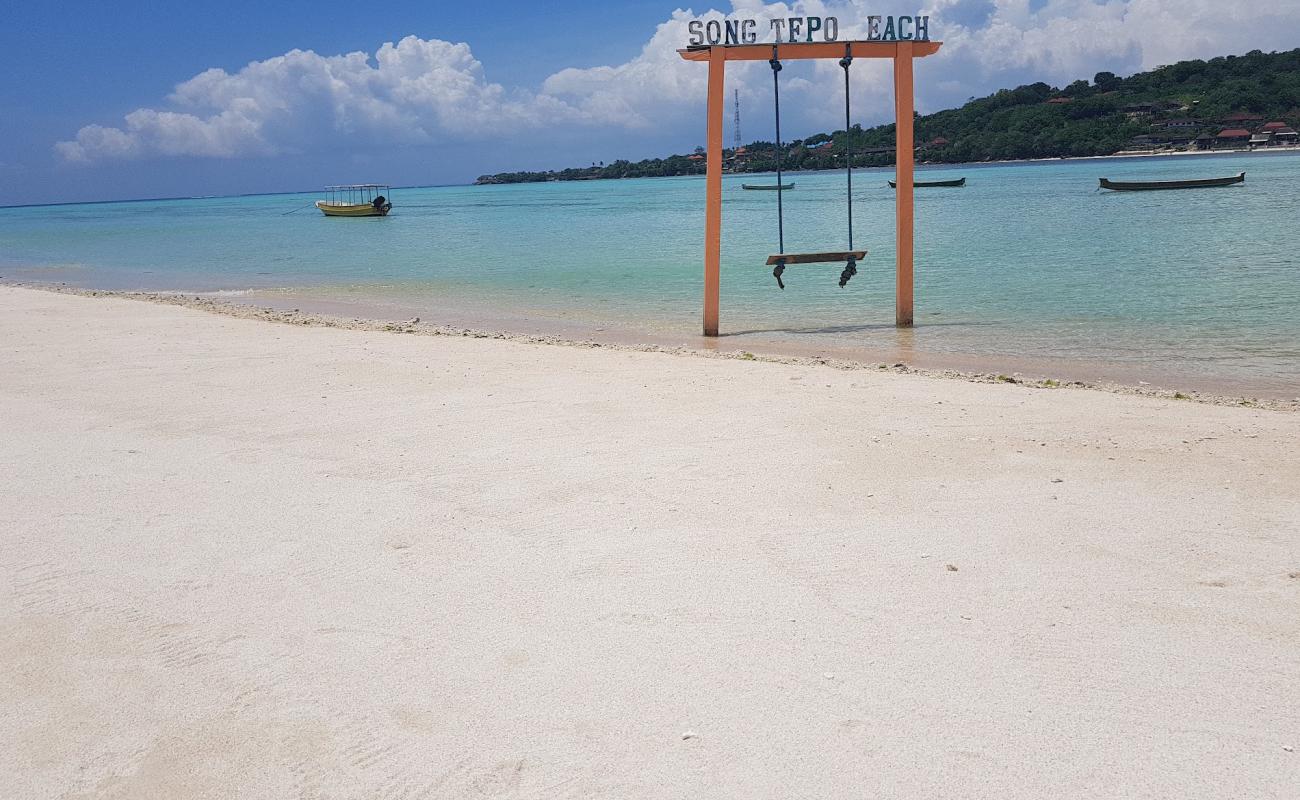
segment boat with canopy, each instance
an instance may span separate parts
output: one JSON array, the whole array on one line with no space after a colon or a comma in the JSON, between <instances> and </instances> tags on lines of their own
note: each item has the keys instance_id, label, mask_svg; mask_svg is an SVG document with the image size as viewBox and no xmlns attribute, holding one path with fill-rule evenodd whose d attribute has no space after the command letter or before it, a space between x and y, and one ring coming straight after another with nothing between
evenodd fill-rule
<instances>
[{"instance_id":1,"label":"boat with canopy","mask_svg":"<svg viewBox=\"0 0 1300 800\"><path fill-rule=\"evenodd\" d=\"M375 184L332 185L325 188L327 199L315 201L315 206L327 216L358 217L386 216L393 206L389 197L391 191L388 185Z\"/></svg>"}]
</instances>

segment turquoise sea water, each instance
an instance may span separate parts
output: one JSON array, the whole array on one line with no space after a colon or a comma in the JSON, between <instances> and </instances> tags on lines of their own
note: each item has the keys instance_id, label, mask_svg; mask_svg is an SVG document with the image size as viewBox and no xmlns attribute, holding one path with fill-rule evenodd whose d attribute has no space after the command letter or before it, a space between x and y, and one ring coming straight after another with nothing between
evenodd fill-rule
<instances>
[{"instance_id":1,"label":"turquoise sea water","mask_svg":"<svg viewBox=\"0 0 1300 800\"><path fill-rule=\"evenodd\" d=\"M937 177L967 176L966 188L917 190L916 324L910 333L893 329L894 196L885 183L892 170L855 172L855 243L871 252L847 290L836 286L840 265L789 267L782 293L762 263L776 245L775 193L741 191L755 176L725 177L721 348L897 358L1008 371L1020 368L1068 377L1112 377L1285 396L1300 396L1300 157L1282 153L945 167L921 170ZM0 209L0 273L6 281L54 281L93 288L255 292L252 297L302 305L313 300L464 324L479 319L522 329L553 324L627 338L699 344L704 183L698 178L395 190L393 214L383 219L328 219L306 206L313 194L131 202ZM787 251L845 248L844 183L842 173L800 173L785 198ZM1228 175L1247 171L1243 186L1195 191L1123 193L1097 191L1097 177L1166 179Z\"/></svg>"}]
</instances>

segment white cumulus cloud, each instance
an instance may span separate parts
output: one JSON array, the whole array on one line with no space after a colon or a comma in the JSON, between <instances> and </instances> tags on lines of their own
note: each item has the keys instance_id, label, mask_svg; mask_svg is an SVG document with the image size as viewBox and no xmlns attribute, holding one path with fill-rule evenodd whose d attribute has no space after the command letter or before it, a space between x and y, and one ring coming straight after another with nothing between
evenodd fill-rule
<instances>
[{"instance_id":1,"label":"white cumulus cloud","mask_svg":"<svg viewBox=\"0 0 1300 800\"><path fill-rule=\"evenodd\" d=\"M673 10L635 55L623 64L560 70L543 81L538 91L513 90L489 81L467 45L413 36L381 46L373 55L359 52L330 56L299 50L249 64L235 73L213 68L178 85L163 109L142 108L128 114L118 126L88 125L54 148L66 162L169 156L234 157L304 152L345 141L353 148L489 137L509 140L546 125L561 129L578 125L588 137L631 130L700 132L707 68L679 58L691 18L724 16L721 10ZM917 108L930 112L997 89L1041 80L1059 85L1105 70L1123 74L1189 58L1203 58L1255 49L1288 49L1300 41L1300 3L1272 3L1237 14L1217 0L925 0L919 10L912 0L799 0L791 3L733 0L729 15L756 18L763 33L770 18L814 15L839 17L842 38L864 38L867 14L929 14L931 38L945 40L941 52L918 63ZM842 125L840 68L830 60L783 72L783 110L791 112L790 132ZM892 118L892 82L887 61L858 61L854 67L854 104L867 124ZM729 63L728 82L753 102L770 103L771 78L765 62Z\"/></svg>"},{"instance_id":2,"label":"white cumulus cloud","mask_svg":"<svg viewBox=\"0 0 1300 800\"><path fill-rule=\"evenodd\" d=\"M161 155L227 157L295 152L343 139L355 145L430 143L444 137L463 137L538 125L544 120L580 121L584 114L547 96L508 91L499 84L488 82L468 45L408 36L396 44L386 43L372 56L358 52L328 57L303 49L249 64L234 74L212 68L177 86L169 98L171 110L139 109L126 115L122 127L85 126L72 141L58 142L56 151L71 162Z\"/></svg>"}]
</instances>

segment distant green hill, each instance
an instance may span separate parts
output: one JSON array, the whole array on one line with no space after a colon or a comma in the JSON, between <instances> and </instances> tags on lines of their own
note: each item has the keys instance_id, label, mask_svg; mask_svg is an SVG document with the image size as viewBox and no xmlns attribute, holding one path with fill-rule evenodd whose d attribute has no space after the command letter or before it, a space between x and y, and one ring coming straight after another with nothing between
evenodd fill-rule
<instances>
[{"instance_id":1,"label":"distant green hill","mask_svg":"<svg viewBox=\"0 0 1300 800\"><path fill-rule=\"evenodd\" d=\"M1106 71L1059 89L1040 82L969 101L959 108L917 117L915 135L919 160L946 163L1015 159L1107 155L1125 150L1178 149L1247 145L1245 139L1216 139L1223 130L1235 129L1259 134L1269 122L1281 122L1293 129L1300 126L1300 49L1278 53L1253 51L1245 55L1181 62L1121 79ZM855 166L885 166L893 163L894 124L823 133L787 143L782 165L790 170L842 168L844 153L851 149ZM701 149L692 154L545 172L519 172L480 176L478 184L703 174L705 167ZM776 167L776 147L761 141L724 153L730 172L770 171ZM1270 141L1291 141L1292 134L1284 133Z\"/></svg>"}]
</instances>

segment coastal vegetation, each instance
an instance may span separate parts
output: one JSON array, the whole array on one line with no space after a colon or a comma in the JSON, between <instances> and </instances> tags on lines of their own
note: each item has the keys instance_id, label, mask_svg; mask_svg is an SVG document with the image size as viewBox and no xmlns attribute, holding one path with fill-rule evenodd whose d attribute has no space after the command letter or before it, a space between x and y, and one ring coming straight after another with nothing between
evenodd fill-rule
<instances>
[{"instance_id":1,"label":"coastal vegetation","mask_svg":"<svg viewBox=\"0 0 1300 800\"><path fill-rule=\"evenodd\" d=\"M1041 82L1003 90L952 109L917 117L915 131L918 159L938 164L1036 158L1097 156L1129 151L1249 146L1250 137L1268 128L1269 144L1294 142L1294 130L1300 126L1300 49L1275 53L1253 51L1245 55L1179 62L1123 78L1106 71L1059 88ZM781 160L786 170L842 168L846 153L851 153L854 166L887 166L894 162L894 124L819 133L786 143ZM500 173L479 177L479 184L671 176L704 174L706 161L701 147L694 152L632 162L625 160L554 171ZM764 172L776 168L778 151L771 141L757 141L724 153L728 172Z\"/></svg>"}]
</instances>

